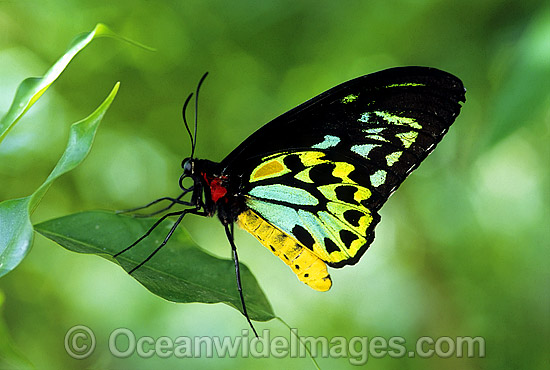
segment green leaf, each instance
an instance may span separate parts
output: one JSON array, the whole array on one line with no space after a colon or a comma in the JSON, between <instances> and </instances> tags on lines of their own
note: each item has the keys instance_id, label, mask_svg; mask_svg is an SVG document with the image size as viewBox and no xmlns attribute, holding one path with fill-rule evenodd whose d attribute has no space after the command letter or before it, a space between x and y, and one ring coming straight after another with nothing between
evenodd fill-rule
<instances>
[{"instance_id":1,"label":"green leaf","mask_svg":"<svg viewBox=\"0 0 550 370\"><path fill-rule=\"evenodd\" d=\"M75 56L95 38L108 36L119 39L149 50L155 50L141 44L126 38L117 35L103 24L97 24L95 28L90 32L79 35L73 40L66 51L56 63L41 77L33 77L25 79L19 86L12 103L8 111L0 120L0 144L9 131L30 108L60 75Z\"/></svg>"},{"instance_id":2,"label":"green leaf","mask_svg":"<svg viewBox=\"0 0 550 370\"><path fill-rule=\"evenodd\" d=\"M169 301L185 303L195 302L208 303L225 303L241 311L241 304L236 285L234 264L233 260L221 259L208 254L194 243L182 227L178 227L167 244L150 260L131 275L153 293ZM142 261L163 241L174 222L166 220L155 229L152 234L131 249L114 259L110 257L131 244L146 232L155 221L151 219L137 218L100 211L89 211L70 215L44 222L34 226L38 232L56 242L65 248L74 252L99 255L122 266L127 272ZM266 321L276 317L266 297L248 268L240 263L244 295L250 317L255 320Z\"/></svg>"},{"instance_id":3,"label":"green leaf","mask_svg":"<svg viewBox=\"0 0 550 370\"><path fill-rule=\"evenodd\" d=\"M65 151L56 166L43 184L32 194L24 198L9 200L0 203L0 277L6 274L15 268L27 254L33 242L33 228L30 220L30 216L55 179L79 165L89 153L97 129L103 117L116 95L119 87L118 82L103 103L88 117L72 125L70 131L69 140Z\"/></svg>"}]
</instances>

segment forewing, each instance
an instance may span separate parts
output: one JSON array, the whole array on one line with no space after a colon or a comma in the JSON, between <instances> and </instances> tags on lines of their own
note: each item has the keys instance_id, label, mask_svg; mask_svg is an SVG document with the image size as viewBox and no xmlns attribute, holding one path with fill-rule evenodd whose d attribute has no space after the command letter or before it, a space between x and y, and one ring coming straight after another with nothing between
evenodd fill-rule
<instances>
[{"instance_id":1,"label":"forewing","mask_svg":"<svg viewBox=\"0 0 550 370\"><path fill-rule=\"evenodd\" d=\"M356 78L335 87L313 98L269 122L250 136L226 157L221 164L226 174L249 174L265 156L276 153L316 148L341 151L360 160L368 156L370 145L384 145L388 152L392 148L403 148L404 154L399 159L403 165L402 176L406 174L423 160L441 139L460 111L460 101L465 101L465 92L462 82L453 75L433 68L419 67L401 67L386 70Z\"/></svg>"}]
</instances>

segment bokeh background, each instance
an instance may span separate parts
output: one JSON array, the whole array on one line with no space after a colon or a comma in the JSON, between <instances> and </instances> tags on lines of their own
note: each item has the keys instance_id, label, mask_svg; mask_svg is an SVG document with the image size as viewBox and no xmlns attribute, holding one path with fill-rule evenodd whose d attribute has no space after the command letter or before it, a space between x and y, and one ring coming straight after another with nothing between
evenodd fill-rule
<instances>
[{"instance_id":1,"label":"bokeh background","mask_svg":"<svg viewBox=\"0 0 550 370\"><path fill-rule=\"evenodd\" d=\"M317 293L300 283L287 267L243 230L236 234L241 260L251 268L278 314L305 336L333 336L404 337L410 350L419 336L483 336L486 342L486 358L368 358L367 369L544 369L550 362L549 236L550 6L542 0L490 1L232 1L46 1L0 1L0 112L7 112L17 85L26 77L42 75L64 51L73 37L102 21L118 33L158 49L152 53L112 39L98 39L77 56L57 82L28 113L0 146L0 201L31 194L46 178L64 149L70 124L86 116L102 101L117 80L122 88L100 127L91 155L80 167L56 182L32 217L35 223L82 210L130 208L161 196L177 194L181 160L190 153L189 141L181 120L181 105L205 71L211 72L201 93L197 156L217 161L264 123L313 96L345 80L392 66L423 65L438 67L460 76L467 88L467 101L460 116L438 148L385 205L375 242L357 266L332 271L334 286L329 293ZM114 358L107 349L109 334L120 326L132 330L137 337L235 336L248 327L242 315L225 305L173 304L152 295L116 265L98 257L71 253L37 234L33 250L18 268L0 280L0 355L2 367L75 368L266 368L314 368L309 359L197 358ZM183 223L197 242L213 254L230 258L230 249L218 220L188 217ZM62 343L68 328L78 324L89 326L98 337L94 355L79 361L68 356ZM317 360L323 369L352 368L347 358ZM258 329L272 329L271 336L288 335L288 330L277 321L256 324Z\"/></svg>"}]
</instances>

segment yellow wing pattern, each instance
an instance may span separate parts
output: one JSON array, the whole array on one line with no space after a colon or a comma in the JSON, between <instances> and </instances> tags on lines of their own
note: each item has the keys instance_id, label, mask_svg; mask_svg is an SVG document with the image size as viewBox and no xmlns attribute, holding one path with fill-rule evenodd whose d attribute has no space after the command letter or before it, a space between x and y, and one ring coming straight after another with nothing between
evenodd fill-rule
<instances>
[{"instance_id":1,"label":"yellow wing pattern","mask_svg":"<svg viewBox=\"0 0 550 370\"><path fill-rule=\"evenodd\" d=\"M248 209L240 214L238 218L239 225L255 237L266 247L270 250L286 264L290 267L300 280L312 288L318 291L326 291L330 289L332 283L325 263L311 251L301 244L295 239L263 219L254 211Z\"/></svg>"}]
</instances>

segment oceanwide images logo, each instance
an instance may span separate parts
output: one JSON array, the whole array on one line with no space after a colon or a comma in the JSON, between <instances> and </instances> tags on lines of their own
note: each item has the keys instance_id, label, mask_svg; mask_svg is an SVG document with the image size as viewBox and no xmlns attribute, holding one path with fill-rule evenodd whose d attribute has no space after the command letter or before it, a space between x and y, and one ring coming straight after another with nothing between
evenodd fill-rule
<instances>
[{"instance_id":1,"label":"oceanwide images logo","mask_svg":"<svg viewBox=\"0 0 550 370\"><path fill-rule=\"evenodd\" d=\"M118 358L127 358L134 355L144 358L158 357L163 358L174 357L178 358L221 357L285 358L283 357L298 358L310 357L317 358L347 358L351 365L365 365L370 358L389 357L393 358L414 357L426 358L435 357L445 358L454 357L485 357L485 340L481 337L421 337L416 340L413 347L408 349L405 338L397 336L386 338L378 336L372 337L354 337L348 338L340 336L328 337L299 336L297 329L291 329L289 337L281 336L271 337L270 330L263 330L261 336L257 338L250 334L248 329L242 330L241 335L236 337L215 337L203 336L197 337L181 336L174 338L163 336L156 338L149 336L137 337L129 328L119 328L112 331L108 339L108 348L112 355ZM65 349L70 356L76 359L83 359L89 357L97 347L94 332L86 326L78 325L69 329L65 337Z\"/></svg>"}]
</instances>

